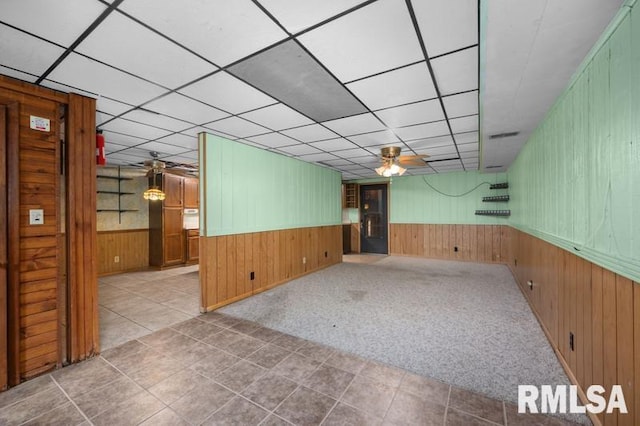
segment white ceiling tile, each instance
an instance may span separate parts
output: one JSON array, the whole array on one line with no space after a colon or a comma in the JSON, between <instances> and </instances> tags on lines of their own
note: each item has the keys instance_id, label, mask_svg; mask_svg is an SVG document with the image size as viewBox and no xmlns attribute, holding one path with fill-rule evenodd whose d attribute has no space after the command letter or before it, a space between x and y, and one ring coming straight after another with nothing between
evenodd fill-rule
<instances>
[{"instance_id":1,"label":"white ceiling tile","mask_svg":"<svg viewBox=\"0 0 640 426\"><path fill-rule=\"evenodd\" d=\"M328 161L337 159L337 157L336 156L329 153L317 153L315 154L304 155L299 157L297 157L301 160L311 162Z\"/></svg>"},{"instance_id":2,"label":"white ceiling tile","mask_svg":"<svg viewBox=\"0 0 640 426\"><path fill-rule=\"evenodd\" d=\"M164 143L159 142L150 142L137 146L137 148L145 150L149 152L155 151L161 156L180 154L186 151L186 148Z\"/></svg>"},{"instance_id":3,"label":"white ceiling tile","mask_svg":"<svg viewBox=\"0 0 640 426\"><path fill-rule=\"evenodd\" d=\"M109 154L120 151L126 148L127 146L114 143L110 142L111 143L105 143L105 154Z\"/></svg>"},{"instance_id":4,"label":"white ceiling tile","mask_svg":"<svg viewBox=\"0 0 640 426\"><path fill-rule=\"evenodd\" d=\"M340 135L346 136L386 129L385 126L372 114L366 113L358 115L334 120L325 122L323 124Z\"/></svg>"},{"instance_id":5,"label":"white ceiling tile","mask_svg":"<svg viewBox=\"0 0 640 426\"><path fill-rule=\"evenodd\" d=\"M98 97L96 101L96 110L114 115L119 115L133 108L133 106L120 102L116 101L103 97Z\"/></svg>"},{"instance_id":6,"label":"white ceiling tile","mask_svg":"<svg viewBox=\"0 0 640 426\"><path fill-rule=\"evenodd\" d=\"M446 136L441 136L430 138L411 140L413 141L406 142L406 144L414 149L419 149L426 148L443 146L453 144L453 138L449 135L444 135Z\"/></svg>"},{"instance_id":7,"label":"white ceiling tile","mask_svg":"<svg viewBox=\"0 0 640 426\"><path fill-rule=\"evenodd\" d=\"M338 135L321 125L317 124L310 125L287 130L281 132L291 137L304 142L311 142L324 140L329 139L336 138Z\"/></svg>"},{"instance_id":8,"label":"white ceiling tile","mask_svg":"<svg viewBox=\"0 0 640 426\"><path fill-rule=\"evenodd\" d=\"M299 39L339 80L346 82L413 62L424 59L415 31L404 0L380 0L302 35Z\"/></svg>"},{"instance_id":9,"label":"white ceiling tile","mask_svg":"<svg viewBox=\"0 0 640 426\"><path fill-rule=\"evenodd\" d=\"M115 117L114 116L114 115L109 114L98 111L96 113L96 126L99 126L105 122L110 120Z\"/></svg>"},{"instance_id":10,"label":"white ceiling tile","mask_svg":"<svg viewBox=\"0 0 640 426\"><path fill-rule=\"evenodd\" d=\"M261 0L261 4L290 32L294 34L334 16L358 4L362 0L306 0L303 2L293 2L289 0Z\"/></svg>"},{"instance_id":11,"label":"white ceiling tile","mask_svg":"<svg viewBox=\"0 0 640 426\"><path fill-rule=\"evenodd\" d=\"M344 138L338 138L334 139L312 143L310 145L322 150L327 151L342 150L359 148L355 144Z\"/></svg>"},{"instance_id":12,"label":"white ceiling tile","mask_svg":"<svg viewBox=\"0 0 640 426\"><path fill-rule=\"evenodd\" d=\"M199 153L197 150L194 150L190 151L184 152L179 156L193 160L199 160Z\"/></svg>"},{"instance_id":13,"label":"white ceiling tile","mask_svg":"<svg viewBox=\"0 0 640 426\"><path fill-rule=\"evenodd\" d=\"M479 141L479 135L477 131L471 131L473 132L460 133L454 134L455 139L457 144L476 143Z\"/></svg>"},{"instance_id":14,"label":"white ceiling tile","mask_svg":"<svg viewBox=\"0 0 640 426\"><path fill-rule=\"evenodd\" d=\"M181 133L177 133L161 138L157 139L157 142L174 145L180 147L185 149L183 150L191 150L198 149L198 141L197 137L189 136Z\"/></svg>"},{"instance_id":15,"label":"white ceiling tile","mask_svg":"<svg viewBox=\"0 0 640 426\"><path fill-rule=\"evenodd\" d=\"M431 57L478 43L478 0L430 0L428 1L416 1L412 2L420 30L428 53Z\"/></svg>"},{"instance_id":16,"label":"white ceiling tile","mask_svg":"<svg viewBox=\"0 0 640 426\"><path fill-rule=\"evenodd\" d=\"M164 86L173 89L204 75L216 71L216 67L192 54L120 13L113 12L74 50L88 56Z\"/></svg>"},{"instance_id":17,"label":"white ceiling tile","mask_svg":"<svg viewBox=\"0 0 640 426\"><path fill-rule=\"evenodd\" d=\"M276 131L309 124L313 123L312 121L303 115L285 105L280 103L252 111L241 115L241 117Z\"/></svg>"},{"instance_id":18,"label":"white ceiling tile","mask_svg":"<svg viewBox=\"0 0 640 426\"><path fill-rule=\"evenodd\" d=\"M2 0L2 21L59 44L68 48L107 7L97 1L77 0L54 1L44 0Z\"/></svg>"},{"instance_id":19,"label":"white ceiling tile","mask_svg":"<svg viewBox=\"0 0 640 426\"><path fill-rule=\"evenodd\" d=\"M472 48L434 59L431 62L437 83L442 95L446 95L464 91L478 89L478 48Z\"/></svg>"},{"instance_id":20,"label":"white ceiling tile","mask_svg":"<svg viewBox=\"0 0 640 426\"><path fill-rule=\"evenodd\" d=\"M388 127L398 127L429 122L444 120L444 115L439 100L435 99L392 108L374 112Z\"/></svg>"},{"instance_id":21,"label":"white ceiling tile","mask_svg":"<svg viewBox=\"0 0 640 426\"><path fill-rule=\"evenodd\" d=\"M53 81L66 84L120 101L137 105L156 97L165 92L166 90L127 74L79 55L71 53L59 66L55 68L48 78Z\"/></svg>"},{"instance_id":22,"label":"white ceiling tile","mask_svg":"<svg viewBox=\"0 0 640 426\"><path fill-rule=\"evenodd\" d=\"M249 138L249 141L257 143L261 145L273 148L297 144L298 142L288 137L278 133L274 132L263 135L255 136Z\"/></svg>"},{"instance_id":23,"label":"white ceiling tile","mask_svg":"<svg viewBox=\"0 0 640 426\"><path fill-rule=\"evenodd\" d=\"M397 136L390 130L385 130L383 131L370 133L353 136L349 137L349 140L362 147L388 144L398 142L399 140Z\"/></svg>"},{"instance_id":24,"label":"white ceiling tile","mask_svg":"<svg viewBox=\"0 0 640 426\"><path fill-rule=\"evenodd\" d=\"M472 116L457 118L449 120L452 130L454 134L458 133L469 132L478 130L479 117L476 115L472 115Z\"/></svg>"},{"instance_id":25,"label":"white ceiling tile","mask_svg":"<svg viewBox=\"0 0 640 426\"><path fill-rule=\"evenodd\" d=\"M183 3L170 0L139 0L124 2L120 8L164 34L189 48L220 66L224 66L287 37L286 33L250 0L235 0L231 2L224 0L192 0L187 8Z\"/></svg>"},{"instance_id":26,"label":"white ceiling tile","mask_svg":"<svg viewBox=\"0 0 640 426\"><path fill-rule=\"evenodd\" d=\"M193 165L197 167L198 165L198 160L195 160L192 158L184 156L178 156L175 155L171 156L162 157L160 158L164 161L168 161L180 164L184 164Z\"/></svg>"},{"instance_id":27,"label":"white ceiling tile","mask_svg":"<svg viewBox=\"0 0 640 426\"><path fill-rule=\"evenodd\" d=\"M323 161L327 164L333 166L341 166L345 165L352 164L350 160L342 159L336 159L332 160L329 160Z\"/></svg>"},{"instance_id":28,"label":"white ceiling tile","mask_svg":"<svg viewBox=\"0 0 640 426\"><path fill-rule=\"evenodd\" d=\"M137 109L120 116L123 118L163 129L170 130L175 132L190 128L192 124L156 113L139 109Z\"/></svg>"},{"instance_id":29,"label":"white ceiling tile","mask_svg":"<svg viewBox=\"0 0 640 426\"><path fill-rule=\"evenodd\" d=\"M149 152L143 149L136 147L128 148L124 150L118 152L117 154L133 157L129 163L131 164L144 161L146 159L151 159Z\"/></svg>"},{"instance_id":30,"label":"white ceiling tile","mask_svg":"<svg viewBox=\"0 0 640 426\"><path fill-rule=\"evenodd\" d=\"M428 69L425 63L424 62L354 82L347 86L362 102L372 110L410 103L411 102L429 99L436 97L436 92Z\"/></svg>"},{"instance_id":31,"label":"white ceiling tile","mask_svg":"<svg viewBox=\"0 0 640 426\"><path fill-rule=\"evenodd\" d=\"M474 143L462 144L458 144L458 149L461 153L464 152L471 152L469 151L477 152L479 148L479 144L476 142Z\"/></svg>"},{"instance_id":32,"label":"white ceiling tile","mask_svg":"<svg viewBox=\"0 0 640 426\"><path fill-rule=\"evenodd\" d=\"M108 147L112 143L119 145L130 147L144 143L146 139L136 137L119 133L109 131L105 130L103 134L105 138L105 146Z\"/></svg>"},{"instance_id":33,"label":"white ceiling tile","mask_svg":"<svg viewBox=\"0 0 640 426\"><path fill-rule=\"evenodd\" d=\"M209 122L223 118L230 115L210 106L177 93L172 93L159 99L146 104L143 108L193 123L200 124Z\"/></svg>"},{"instance_id":34,"label":"white ceiling tile","mask_svg":"<svg viewBox=\"0 0 640 426\"><path fill-rule=\"evenodd\" d=\"M452 157L457 157L458 155L456 148L453 144L449 144L451 145L436 147L432 147L427 150L430 156L430 159L438 159L434 157L445 156Z\"/></svg>"},{"instance_id":35,"label":"white ceiling tile","mask_svg":"<svg viewBox=\"0 0 640 426\"><path fill-rule=\"evenodd\" d=\"M214 131L211 129L201 126L194 126L194 127L187 129L181 131L180 133L191 137L197 137L199 133L207 133L219 136L225 138L230 139L234 139L237 137L230 135L228 135L222 132L218 131Z\"/></svg>"},{"instance_id":36,"label":"white ceiling tile","mask_svg":"<svg viewBox=\"0 0 640 426\"><path fill-rule=\"evenodd\" d=\"M112 121L100 127L104 130L107 130L145 139L151 140L165 136L172 132L165 130L128 120L120 119L120 118Z\"/></svg>"},{"instance_id":37,"label":"white ceiling tile","mask_svg":"<svg viewBox=\"0 0 640 426\"><path fill-rule=\"evenodd\" d=\"M443 102L449 119L473 114L478 114L478 91L473 91L471 92L444 97L443 98Z\"/></svg>"},{"instance_id":38,"label":"white ceiling tile","mask_svg":"<svg viewBox=\"0 0 640 426\"><path fill-rule=\"evenodd\" d=\"M133 157L127 154L124 154L120 152L112 153L106 154L106 159L107 165L126 165L138 163L143 160L139 157Z\"/></svg>"},{"instance_id":39,"label":"white ceiling tile","mask_svg":"<svg viewBox=\"0 0 640 426\"><path fill-rule=\"evenodd\" d=\"M16 70L0 65L0 74L18 79L24 81L30 82L31 83L35 82L39 77L31 74Z\"/></svg>"},{"instance_id":40,"label":"white ceiling tile","mask_svg":"<svg viewBox=\"0 0 640 426\"><path fill-rule=\"evenodd\" d=\"M476 151L468 151L464 152L460 152L460 157L464 159L464 160L471 159L478 159L479 155L480 154Z\"/></svg>"},{"instance_id":41,"label":"white ceiling tile","mask_svg":"<svg viewBox=\"0 0 640 426\"><path fill-rule=\"evenodd\" d=\"M96 99L100 96L96 93L92 92L60 83L46 79L41 82L42 87L47 87L54 90L65 93L73 93L77 94Z\"/></svg>"},{"instance_id":42,"label":"white ceiling tile","mask_svg":"<svg viewBox=\"0 0 640 426\"><path fill-rule=\"evenodd\" d=\"M408 140L441 136L449 134L449 130L445 121L441 121L437 122L411 126L394 129L394 133L404 140Z\"/></svg>"},{"instance_id":43,"label":"white ceiling tile","mask_svg":"<svg viewBox=\"0 0 640 426\"><path fill-rule=\"evenodd\" d=\"M341 157L341 158L350 159L358 157L366 157L370 156L370 153L366 150L361 148L358 148L354 149L350 149L337 151L333 152L335 155Z\"/></svg>"},{"instance_id":44,"label":"white ceiling tile","mask_svg":"<svg viewBox=\"0 0 640 426\"><path fill-rule=\"evenodd\" d=\"M270 130L238 117L230 117L214 122L205 124L205 127L241 138L259 134L268 133Z\"/></svg>"},{"instance_id":45,"label":"white ceiling tile","mask_svg":"<svg viewBox=\"0 0 640 426\"><path fill-rule=\"evenodd\" d=\"M265 106L276 102L273 98L254 88L225 72L219 72L198 82L181 89L180 92L225 111L236 114Z\"/></svg>"},{"instance_id":46,"label":"white ceiling tile","mask_svg":"<svg viewBox=\"0 0 640 426\"><path fill-rule=\"evenodd\" d=\"M303 144L298 144L290 146L278 148L277 151L283 152L290 155L299 156L304 155L321 153L320 150L309 145Z\"/></svg>"},{"instance_id":47,"label":"white ceiling tile","mask_svg":"<svg viewBox=\"0 0 640 426\"><path fill-rule=\"evenodd\" d=\"M4 25L0 24L0 63L22 71L40 76L64 53L64 49ZM2 7L4 12L4 4Z\"/></svg>"}]
</instances>

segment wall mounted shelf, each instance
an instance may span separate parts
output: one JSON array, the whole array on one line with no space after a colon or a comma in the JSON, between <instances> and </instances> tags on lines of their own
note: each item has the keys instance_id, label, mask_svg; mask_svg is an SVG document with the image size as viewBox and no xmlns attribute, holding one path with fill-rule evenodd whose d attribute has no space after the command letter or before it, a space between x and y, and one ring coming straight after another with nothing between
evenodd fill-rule
<instances>
[{"instance_id":1,"label":"wall mounted shelf","mask_svg":"<svg viewBox=\"0 0 640 426\"><path fill-rule=\"evenodd\" d=\"M475 213L476 215L493 216L497 216L506 217L510 216L510 210L476 210Z\"/></svg>"},{"instance_id":2,"label":"wall mounted shelf","mask_svg":"<svg viewBox=\"0 0 640 426\"><path fill-rule=\"evenodd\" d=\"M128 212L135 212L139 210L135 209L123 209L121 203L121 197L124 195L135 195L135 192L122 191L121 185L122 181L131 181L134 179L130 177L124 177L120 175L120 167L117 168L118 172L117 176L103 175L98 174L96 177L99 179L114 180L118 182L117 190L97 190L96 192L99 194L106 194L117 195L118 203L116 208L101 209L97 209L97 212L101 213L104 212L119 212L119 223L121 223L121 213Z\"/></svg>"},{"instance_id":3,"label":"wall mounted shelf","mask_svg":"<svg viewBox=\"0 0 640 426\"><path fill-rule=\"evenodd\" d=\"M509 186L508 182L504 182L502 183L490 184L490 188L488 189L505 189L509 188Z\"/></svg>"},{"instance_id":4,"label":"wall mounted shelf","mask_svg":"<svg viewBox=\"0 0 640 426\"><path fill-rule=\"evenodd\" d=\"M509 195L499 195L497 196L487 196L482 198L483 203L484 202L507 202L511 199Z\"/></svg>"}]
</instances>

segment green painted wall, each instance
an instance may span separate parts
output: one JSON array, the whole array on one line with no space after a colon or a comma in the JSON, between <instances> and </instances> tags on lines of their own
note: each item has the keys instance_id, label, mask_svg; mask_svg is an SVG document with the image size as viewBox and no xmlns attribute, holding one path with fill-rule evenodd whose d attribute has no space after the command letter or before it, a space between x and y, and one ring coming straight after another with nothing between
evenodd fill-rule
<instances>
[{"instance_id":1,"label":"green painted wall","mask_svg":"<svg viewBox=\"0 0 640 426\"><path fill-rule=\"evenodd\" d=\"M529 140L508 171L512 197L510 225L572 251L578 255L637 281L640 279L640 8L623 8L613 29L605 34L581 68L566 91L559 99Z\"/></svg>"},{"instance_id":2,"label":"green painted wall","mask_svg":"<svg viewBox=\"0 0 640 426\"><path fill-rule=\"evenodd\" d=\"M474 211L482 209L509 209L509 203L496 203L482 202L482 196L509 194L509 190L490 190L488 185L506 181L506 175L502 173L492 173L484 174L474 171L468 171L416 176L394 177L390 186L390 223L397 223L462 224L507 224L507 219L502 217L477 216Z\"/></svg>"},{"instance_id":3,"label":"green painted wall","mask_svg":"<svg viewBox=\"0 0 640 426\"><path fill-rule=\"evenodd\" d=\"M341 174L335 171L215 136L207 134L200 138L200 158L201 181L205 182L203 190L204 204L202 233L207 236L224 235L282 229L341 224Z\"/></svg>"}]
</instances>

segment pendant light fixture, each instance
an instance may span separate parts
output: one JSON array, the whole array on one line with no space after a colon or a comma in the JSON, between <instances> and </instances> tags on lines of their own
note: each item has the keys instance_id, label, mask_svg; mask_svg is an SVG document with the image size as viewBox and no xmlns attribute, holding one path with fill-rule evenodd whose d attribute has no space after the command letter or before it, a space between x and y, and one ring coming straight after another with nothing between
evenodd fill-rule
<instances>
[{"instance_id":1,"label":"pendant light fixture","mask_svg":"<svg viewBox=\"0 0 640 426\"><path fill-rule=\"evenodd\" d=\"M166 198L166 194L158 187L156 180L157 175L165 168L165 163L160 161L156 158L158 154L155 152L151 152L151 154L154 159L145 161L144 165L151 168L149 173L153 174L153 185L148 188L143 194L143 199L151 201L162 201Z\"/></svg>"}]
</instances>

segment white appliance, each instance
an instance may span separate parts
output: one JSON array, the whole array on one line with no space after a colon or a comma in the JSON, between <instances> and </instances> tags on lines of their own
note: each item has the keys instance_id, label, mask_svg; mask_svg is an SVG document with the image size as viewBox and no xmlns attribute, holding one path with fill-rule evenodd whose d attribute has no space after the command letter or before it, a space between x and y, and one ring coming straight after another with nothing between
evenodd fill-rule
<instances>
[{"instance_id":1,"label":"white appliance","mask_svg":"<svg viewBox=\"0 0 640 426\"><path fill-rule=\"evenodd\" d=\"M183 214L183 229L199 229L199 209L184 209Z\"/></svg>"}]
</instances>

